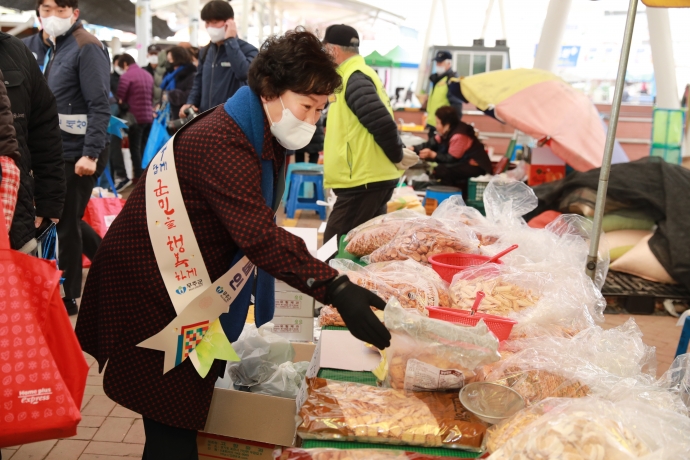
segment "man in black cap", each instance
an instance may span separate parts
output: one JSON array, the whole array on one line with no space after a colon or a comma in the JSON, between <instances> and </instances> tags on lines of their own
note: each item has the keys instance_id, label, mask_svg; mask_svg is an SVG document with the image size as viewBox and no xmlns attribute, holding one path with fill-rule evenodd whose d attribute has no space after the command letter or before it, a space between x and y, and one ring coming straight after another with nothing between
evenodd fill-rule
<instances>
[{"instance_id":1,"label":"man in black cap","mask_svg":"<svg viewBox=\"0 0 690 460\"><path fill-rule=\"evenodd\" d=\"M355 29L346 25L332 25L327 28L323 42L339 66L338 70L343 79L342 90L335 95L335 100L330 104L327 117L327 128L324 149L324 185L332 189L338 197L328 221L323 240L328 241L334 236L341 237L355 227L375 217L387 213L387 204L404 169L418 162L418 156L404 147L399 136L388 96L376 72L365 64L364 58L359 53L359 36Z\"/></svg>"},{"instance_id":2,"label":"man in black cap","mask_svg":"<svg viewBox=\"0 0 690 460\"><path fill-rule=\"evenodd\" d=\"M432 90L427 101L427 126L429 129L429 137L432 138L436 130L436 121L435 112L440 108L446 106L452 106L456 111L461 119L462 115L462 101L448 91L448 81L457 76L456 72L452 70L452 56L449 51L441 50L436 53L434 59L436 70L429 78L433 86Z\"/></svg>"}]
</instances>

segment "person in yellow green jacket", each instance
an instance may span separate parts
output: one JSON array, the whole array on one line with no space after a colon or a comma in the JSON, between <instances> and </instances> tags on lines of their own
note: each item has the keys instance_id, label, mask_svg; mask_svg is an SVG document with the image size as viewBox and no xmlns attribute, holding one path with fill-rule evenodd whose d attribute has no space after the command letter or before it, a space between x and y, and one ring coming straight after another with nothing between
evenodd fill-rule
<instances>
[{"instance_id":1,"label":"person in yellow green jacket","mask_svg":"<svg viewBox=\"0 0 690 460\"><path fill-rule=\"evenodd\" d=\"M434 58L435 66L435 71L429 78L432 85L432 89L427 104L426 110L429 115L427 119L427 127L429 130L429 138L432 139L436 131L436 119L435 114L438 109L445 106L452 106L456 111L459 117L462 118L462 100L457 97L448 91L448 83L451 78L457 77L457 73L452 68L452 56L450 52L442 50L437 52Z\"/></svg>"},{"instance_id":2,"label":"person in yellow green jacket","mask_svg":"<svg viewBox=\"0 0 690 460\"><path fill-rule=\"evenodd\" d=\"M324 150L324 185L333 190L337 198L326 227L323 241L328 241L334 236L340 237L359 225L373 218L386 213L387 205L404 169L418 162L418 156L405 148L401 141L388 96L376 72L365 64L364 58L359 53L359 35L354 28L342 24L329 26L326 30L323 42L326 48L333 56L343 80L342 88L332 98L328 109Z\"/></svg>"}]
</instances>

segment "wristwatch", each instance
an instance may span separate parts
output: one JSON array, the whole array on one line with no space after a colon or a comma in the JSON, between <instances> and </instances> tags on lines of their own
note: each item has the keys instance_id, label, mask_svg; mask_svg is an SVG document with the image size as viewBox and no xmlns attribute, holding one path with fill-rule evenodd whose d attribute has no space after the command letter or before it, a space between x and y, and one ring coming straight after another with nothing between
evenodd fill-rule
<instances>
[{"instance_id":1,"label":"wristwatch","mask_svg":"<svg viewBox=\"0 0 690 460\"><path fill-rule=\"evenodd\" d=\"M96 162L98 161L98 157L86 156L86 158L88 158L95 162Z\"/></svg>"}]
</instances>

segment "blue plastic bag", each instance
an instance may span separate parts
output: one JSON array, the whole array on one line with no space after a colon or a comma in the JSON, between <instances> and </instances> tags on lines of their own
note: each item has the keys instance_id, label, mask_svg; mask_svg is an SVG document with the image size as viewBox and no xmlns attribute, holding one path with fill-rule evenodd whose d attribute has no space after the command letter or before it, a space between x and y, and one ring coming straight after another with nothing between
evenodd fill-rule
<instances>
[{"instance_id":1,"label":"blue plastic bag","mask_svg":"<svg viewBox=\"0 0 690 460\"><path fill-rule=\"evenodd\" d=\"M167 130L167 125L170 118L170 104L165 104L158 112L155 119L153 121L150 133L142 159L142 169L146 169L152 159L171 137Z\"/></svg>"}]
</instances>

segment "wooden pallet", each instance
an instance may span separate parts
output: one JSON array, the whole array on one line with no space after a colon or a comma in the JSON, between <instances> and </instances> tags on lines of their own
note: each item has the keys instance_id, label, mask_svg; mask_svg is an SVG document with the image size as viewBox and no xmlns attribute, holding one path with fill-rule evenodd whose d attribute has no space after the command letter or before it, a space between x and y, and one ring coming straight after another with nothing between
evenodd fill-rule
<instances>
[{"instance_id":1,"label":"wooden pallet","mask_svg":"<svg viewBox=\"0 0 690 460\"><path fill-rule=\"evenodd\" d=\"M653 282L631 275L613 271L609 271L606 281L602 289L602 294L606 297L616 297L624 308L631 314L650 314L654 313L656 301L668 299L675 300L690 301L690 291L680 285L671 285Z\"/></svg>"}]
</instances>

